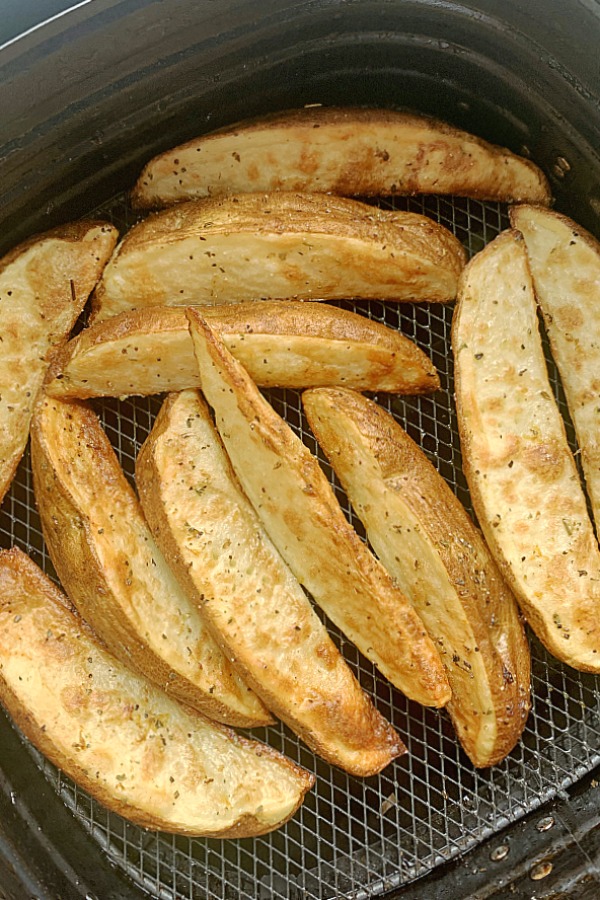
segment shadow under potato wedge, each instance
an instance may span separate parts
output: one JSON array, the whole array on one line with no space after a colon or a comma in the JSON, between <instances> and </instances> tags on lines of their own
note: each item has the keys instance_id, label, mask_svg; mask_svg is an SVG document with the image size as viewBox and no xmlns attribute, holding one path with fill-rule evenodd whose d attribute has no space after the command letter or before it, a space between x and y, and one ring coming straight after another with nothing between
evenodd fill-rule
<instances>
[{"instance_id":1,"label":"shadow under potato wedge","mask_svg":"<svg viewBox=\"0 0 600 900\"><path fill-rule=\"evenodd\" d=\"M450 125L422 115L394 110L359 108L329 108L312 106L236 123L197 138L158 155L145 166L132 192L132 204L138 208L154 208L187 199L248 191L292 190L330 192L348 196L387 196L426 193L462 195L484 200L549 203L551 195L547 179L534 163Z\"/></svg>"},{"instance_id":2,"label":"shadow under potato wedge","mask_svg":"<svg viewBox=\"0 0 600 900\"><path fill-rule=\"evenodd\" d=\"M144 674L170 694L215 720L242 727L269 724L271 716L232 666L210 634L197 609L179 585L155 543L138 502L95 412L85 402L53 400L42 395L37 403L31 430L34 488L45 540L54 566L67 594L82 616L115 655Z\"/></svg>"},{"instance_id":3,"label":"shadow under potato wedge","mask_svg":"<svg viewBox=\"0 0 600 900\"><path fill-rule=\"evenodd\" d=\"M321 194L273 192L186 202L151 215L132 228L117 247L93 296L93 322L102 321L125 310L147 306L210 305L251 300L340 300L356 298L407 301L449 302L455 298L458 278L466 259L462 245L447 229L427 217L407 212L383 210L357 201Z\"/></svg>"},{"instance_id":4,"label":"shadow under potato wedge","mask_svg":"<svg viewBox=\"0 0 600 900\"><path fill-rule=\"evenodd\" d=\"M307 419L365 529L374 552L415 607L440 652L453 694L447 708L463 748L477 767L499 763L513 748L523 731L530 706L530 658L528 644L515 601L480 534L454 494L425 455L387 411L362 395L342 388L305 390L302 399Z\"/></svg>"},{"instance_id":5,"label":"shadow under potato wedge","mask_svg":"<svg viewBox=\"0 0 600 900\"><path fill-rule=\"evenodd\" d=\"M344 384L359 390L376 390L415 394L429 393L439 389L439 378L431 360L413 342L396 330L364 316L323 303L308 302L298 303L264 301L201 307L201 313L218 332L230 350L260 386L302 388L315 385ZM45 385L47 395L65 398L119 397L176 391L201 386L185 309L170 307L152 307L123 313L88 328L66 344L54 356Z\"/></svg>"},{"instance_id":6,"label":"shadow under potato wedge","mask_svg":"<svg viewBox=\"0 0 600 900\"><path fill-rule=\"evenodd\" d=\"M110 655L76 614L71 611L65 597L25 554L15 548L0 551L0 700L24 735L50 760L104 806L145 828L188 835L239 838L264 834L284 824L296 812L315 777L268 746L236 734L181 705Z\"/></svg>"},{"instance_id":7,"label":"shadow under potato wedge","mask_svg":"<svg viewBox=\"0 0 600 900\"><path fill-rule=\"evenodd\" d=\"M462 277L452 334L457 410L464 470L478 520L496 560L533 630L551 653L566 664L583 671L600 673L600 554L576 465L567 441L564 423L550 387L538 325L535 298L522 236L514 231L505 231L471 260Z\"/></svg>"},{"instance_id":8,"label":"shadow under potato wedge","mask_svg":"<svg viewBox=\"0 0 600 900\"><path fill-rule=\"evenodd\" d=\"M12 250L0 262L0 503L9 488L26 446L34 402L47 368L51 349L67 337L83 308L116 244L118 231L106 222L81 221L68 224L32 238Z\"/></svg>"},{"instance_id":9,"label":"shadow under potato wedge","mask_svg":"<svg viewBox=\"0 0 600 900\"><path fill-rule=\"evenodd\" d=\"M306 595L267 536L258 517L242 491L213 424L208 407L197 391L186 391L168 396L136 461L136 481L142 506L159 546L188 595L195 600L216 637L260 698L321 757L356 776L366 777L377 773L405 751L399 736L368 699L318 617Z\"/></svg>"},{"instance_id":10,"label":"shadow under potato wedge","mask_svg":"<svg viewBox=\"0 0 600 900\"><path fill-rule=\"evenodd\" d=\"M318 462L264 398L243 367L231 355L223 343L198 312L192 309L188 311L204 396L214 411L217 428L239 480L270 538L298 580L330 618L387 679L410 698L425 705L442 706L449 702L450 690L440 656L414 609L347 521Z\"/></svg>"}]
</instances>

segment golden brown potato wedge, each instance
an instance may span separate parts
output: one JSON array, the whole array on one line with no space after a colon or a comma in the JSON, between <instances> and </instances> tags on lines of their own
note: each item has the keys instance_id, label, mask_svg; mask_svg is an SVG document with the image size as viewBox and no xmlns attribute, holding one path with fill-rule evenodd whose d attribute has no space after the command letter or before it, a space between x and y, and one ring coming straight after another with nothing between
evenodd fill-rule
<instances>
[{"instance_id":1,"label":"golden brown potato wedge","mask_svg":"<svg viewBox=\"0 0 600 900\"><path fill-rule=\"evenodd\" d=\"M183 707L110 655L66 604L66 599L26 555L16 549L0 551L0 700L24 735L50 760L103 805L143 827L181 834L239 838L262 834L279 827L293 815L314 783L313 776L267 746L240 736Z\"/></svg>"},{"instance_id":2,"label":"golden brown potato wedge","mask_svg":"<svg viewBox=\"0 0 600 900\"><path fill-rule=\"evenodd\" d=\"M160 547L187 594L196 601L216 637L263 702L323 758L356 776L370 776L380 771L405 750L396 732L371 704L332 641L303 590L267 536L256 513L242 491L213 424L208 407L196 390L168 396L138 457L136 467L136 480L144 512Z\"/></svg>"},{"instance_id":3,"label":"golden brown potato wedge","mask_svg":"<svg viewBox=\"0 0 600 900\"><path fill-rule=\"evenodd\" d=\"M95 413L83 402L52 399L41 396L32 419L32 463L36 499L50 556L66 592L82 616L116 656L142 673L168 692L213 719L230 725L249 726L267 723L272 720L262 704L241 679L210 634L194 603L181 589L151 535L140 506Z\"/></svg>"},{"instance_id":4,"label":"golden brown potato wedge","mask_svg":"<svg viewBox=\"0 0 600 900\"><path fill-rule=\"evenodd\" d=\"M450 689L440 657L413 607L347 521L317 460L262 396L246 372L195 309L188 310L204 395L214 411L217 427L240 482L271 539L294 574L333 621L385 677L409 697L425 705L442 706L450 699Z\"/></svg>"},{"instance_id":5,"label":"golden brown potato wedge","mask_svg":"<svg viewBox=\"0 0 600 900\"><path fill-rule=\"evenodd\" d=\"M447 124L422 116L393 110L313 107L274 114L269 117L244 121L200 137L157 156L144 169L132 193L132 201L137 208L161 207L186 199L250 191L284 190L329 192L351 196L379 196L426 193L463 195L488 200L548 203L551 195L545 175L531 162Z\"/></svg>"},{"instance_id":6,"label":"golden brown potato wedge","mask_svg":"<svg viewBox=\"0 0 600 900\"><path fill-rule=\"evenodd\" d=\"M456 297L457 279L466 259L463 248L451 233L427 217L411 213L384 211L357 201L317 194L273 193L243 195L215 200L192 201L152 215L131 229L115 252L95 293L95 317L98 322L125 310L147 306L184 306L270 299L330 300L356 298L402 301L450 301Z\"/></svg>"},{"instance_id":7,"label":"golden brown potato wedge","mask_svg":"<svg viewBox=\"0 0 600 900\"><path fill-rule=\"evenodd\" d=\"M413 342L396 330L361 315L323 303L292 303L263 301L200 308L201 313L219 333L230 351L245 367L255 382L264 387L287 387L296 388L342 384L360 390L413 394L431 393L439 388L439 378L432 362ZM86 329L54 355L44 389L51 396L82 399L105 396L145 395L198 387L200 382L185 310L179 308L153 307L124 313Z\"/></svg>"},{"instance_id":8,"label":"golden brown potato wedge","mask_svg":"<svg viewBox=\"0 0 600 900\"><path fill-rule=\"evenodd\" d=\"M537 301L542 312L554 359L558 367L581 453L581 460L597 529L600 523L600 243L573 221L555 212L532 206L520 206L512 209L510 213L512 225L523 234Z\"/></svg>"},{"instance_id":9,"label":"golden brown potato wedge","mask_svg":"<svg viewBox=\"0 0 600 900\"><path fill-rule=\"evenodd\" d=\"M51 349L67 337L84 306L116 244L117 232L110 224L90 221L69 224L33 238L17 247L0 261L0 502L6 494L26 446L34 401L45 374Z\"/></svg>"},{"instance_id":10,"label":"golden brown potato wedge","mask_svg":"<svg viewBox=\"0 0 600 900\"><path fill-rule=\"evenodd\" d=\"M439 650L453 691L447 708L463 747L476 767L496 764L510 752L522 733L530 706L530 664L528 644L515 601L481 536L457 498L422 451L387 411L361 395L340 387L308 390L302 396L308 421L365 528L375 553L413 604Z\"/></svg>"},{"instance_id":11,"label":"golden brown potato wedge","mask_svg":"<svg viewBox=\"0 0 600 900\"><path fill-rule=\"evenodd\" d=\"M457 407L464 467L477 516L492 551L534 631L553 655L577 669L600 673L600 554L572 453L568 446L564 424L550 386L538 327L535 299L522 236L509 230L498 237L471 261L463 278L453 328Z\"/></svg>"}]
</instances>

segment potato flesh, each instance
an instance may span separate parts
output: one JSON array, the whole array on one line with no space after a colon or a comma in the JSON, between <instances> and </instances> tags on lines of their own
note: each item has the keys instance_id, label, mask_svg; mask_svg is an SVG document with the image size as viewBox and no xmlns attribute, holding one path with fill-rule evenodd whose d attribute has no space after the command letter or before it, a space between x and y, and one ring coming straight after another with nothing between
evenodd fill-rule
<instances>
[{"instance_id":1,"label":"potato flesh","mask_svg":"<svg viewBox=\"0 0 600 900\"><path fill-rule=\"evenodd\" d=\"M443 658L453 695L447 706L463 747L476 766L488 766L498 762L511 750L523 730L529 708L529 650L514 600L504 583L480 535L455 496L424 455L389 414L368 399L344 389L317 389L304 392L303 403L310 424L366 530L370 545L403 592L411 599Z\"/></svg>"},{"instance_id":2,"label":"potato flesh","mask_svg":"<svg viewBox=\"0 0 600 900\"><path fill-rule=\"evenodd\" d=\"M294 813L313 780L311 776L274 751L188 711L108 654L66 607L58 591L24 554L14 550L0 552L0 580L2 601L0 607L0 692L4 704L29 739L49 758L102 803L141 826L186 834L225 836L244 836L272 830Z\"/></svg>"},{"instance_id":3,"label":"potato flesh","mask_svg":"<svg viewBox=\"0 0 600 900\"><path fill-rule=\"evenodd\" d=\"M386 110L313 108L293 111L239 124L205 135L158 156L145 167L133 191L133 204L142 208L164 206L187 199L248 191L294 190L328 192L350 196L382 196L423 193L452 194L491 200L549 203L551 193L544 175L533 163L443 123L420 116Z\"/></svg>"},{"instance_id":4,"label":"potato flesh","mask_svg":"<svg viewBox=\"0 0 600 900\"><path fill-rule=\"evenodd\" d=\"M36 498L50 555L63 586L82 615L117 656L178 697L217 721L244 726L268 724L270 716L228 661L206 627L195 606L180 587L152 537L138 501L94 412L82 403L41 398L32 425L32 460Z\"/></svg>"},{"instance_id":5,"label":"potato flesh","mask_svg":"<svg viewBox=\"0 0 600 900\"><path fill-rule=\"evenodd\" d=\"M0 502L6 494L26 445L34 401L47 367L49 351L69 334L115 245L117 237L116 229L105 223L88 222L65 226L35 238L11 252L0 264L0 337L2 349L0 358Z\"/></svg>"},{"instance_id":6,"label":"potato flesh","mask_svg":"<svg viewBox=\"0 0 600 900\"><path fill-rule=\"evenodd\" d=\"M219 332L229 349L246 368L257 383L265 387L305 387L314 385L345 384L360 390L383 390L401 393L429 393L439 388L439 379L432 363L418 347L398 331L359 315L321 303L245 303L203 308L202 312ZM55 360L44 389L50 396L84 398L103 396L145 395L198 387L200 382L185 310L165 307L140 310L122 314L87 329L66 345Z\"/></svg>"},{"instance_id":7,"label":"potato flesh","mask_svg":"<svg viewBox=\"0 0 600 900\"><path fill-rule=\"evenodd\" d=\"M314 194L245 194L218 200L192 201L152 215L133 228L118 246L95 293L95 323L128 309L163 305L174 306L205 305L271 299L330 300L358 298L403 301L451 301L456 295L457 278L466 260L462 246L449 231L428 218L411 213L384 211L355 201Z\"/></svg>"},{"instance_id":8,"label":"potato flesh","mask_svg":"<svg viewBox=\"0 0 600 900\"><path fill-rule=\"evenodd\" d=\"M538 328L534 294L522 239L507 231L476 256L465 271L453 327L457 405L464 467L477 515L489 545L534 631L554 656L580 670L600 672L600 625L597 611L600 600L600 555L575 464L567 443L564 424L552 394Z\"/></svg>"},{"instance_id":9,"label":"potato flesh","mask_svg":"<svg viewBox=\"0 0 600 900\"><path fill-rule=\"evenodd\" d=\"M410 697L426 705L443 706L449 699L450 691L439 655L414 610L348 523L317 461L259 393L250 378L195 310L189 312L204 396L214 409L217 427L241 484L270 537L292 571L326 613L392 683Z\"/></svg>"},{"instance_id":10,"label":"potato flesh","mask_svg":"<svg viewBox=\"0 0 600 900\"><path fill-rule=\"evenodd\" d=\"M581 453L581 460L596 526L600 529L600 444L598 437L600 426L600 292L600 244L572 221L553 212L533 207L517 207L511 211L511 221L524 237L537 300L543 315L554 358L558 368Z\"/></svg>"},{"instance_id":11,"label":"potato flesh","mask_svg":"<svg viewBox=\"0 0 600 900\"><path fill-rule=\"evenodd\" d=\"M378 772L404 750L399 737L368 700L319 619L304 592L268 538L254 510L242 492L211 421L208 408L196 392L187 391L166 400L151 435L138 456L136 478L145 513L164 552L190 596L194 596L215 633L263 701L326 760L362 777Z\"/></svg>"}]
</instances>

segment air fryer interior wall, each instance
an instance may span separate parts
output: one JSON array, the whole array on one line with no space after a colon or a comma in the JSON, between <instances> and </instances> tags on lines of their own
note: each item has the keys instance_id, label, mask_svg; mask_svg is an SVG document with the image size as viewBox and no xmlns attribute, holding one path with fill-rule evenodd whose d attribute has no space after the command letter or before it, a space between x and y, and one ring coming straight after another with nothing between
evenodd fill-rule
<instances>
[{"instance_id":1,"label":"air fryer interior wall","mask_svg":"<svg viewBox=\"0 0 600 900\"><path fill-rule=\"evenodd\" d=\"M141 2L137 0L96 0L9 44L2 52L1 63L3 244L10 247L26 233L86 211L128 187L144 161L163 148L204 131L256 114L312 103L406 107L436 115L519 152L530 153L551 177L559 207L593 229L600 203L597 173L600 118L594 99L598 77L593 50L600 26L593 4L549 2L411 2L293 3L282 0L266 2Z\"/></svg>"},{"instance_id":2,"label":"air fryer interior wall","mask_svg":"<svg viewBox=\"0 0 600 900\"><path fill-rule=\"evenodd\" d=\"M430 113L534 158L550 177L558 208L597 233L600 208L600 160L592 148L600 146L600 112L594 97L599 88L595 49L600 45L600 12L590 2L444 2L327 2L299 3L251 0L208 2L121 0L95 0L0 49L0 107L3 112L0 170L3 251L32 233L95 210L129 188L144 162L157 152L197 134L249 116L311 103L403 107ZM31 779L39 779L41 802L32 821L39 822L52 845L54 822L43 810L55 807L45 780L5 727L6 754L2 756L6 793L19 783L31 800ZM82 836L74 858L65 847L55 853L62 880L59 896L85 896L91 867L85 854L94 852ZM108 887L112 874L96 875L98 897L126 897L125 888ZM49 863L40 877L52 893L53 866ZM18 517L20 506L14 503L9 514ZM23 781L21 763L29 775Z\"/></svg>"}]
</instances>

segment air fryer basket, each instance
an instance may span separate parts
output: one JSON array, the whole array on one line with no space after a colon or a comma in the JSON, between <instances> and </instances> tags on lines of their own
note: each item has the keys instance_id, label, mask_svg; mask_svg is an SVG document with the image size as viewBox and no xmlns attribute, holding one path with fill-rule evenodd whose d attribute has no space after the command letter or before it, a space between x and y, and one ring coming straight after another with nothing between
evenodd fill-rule
<instances>
[{"instance_id":1,"label":"air fryer basket","mask_svg":"<svg viewBox=\"0 0 600 900\"><path fill-rule=\"evenodd\" d=\"M147 157L187 137L252 114L314 102L408 107L437 115L535 158L550 176L559 208L597 232L600 162L591 148L600 133L600 115L592 100L599 78L580 44L593 48L600 26L593 4L520 3L336 2L162 2L95 0L0 50L2 108L8 122L0 158L4 246L9 247L28 234L91 211L110 218L124 231L133 221L124 193ZM358 781L316 759L290 731L279 724L255 733L318 774L317 785L291 823L273 834L253 840L221 841L175 838L138 829L95 803L1 722L2 786L17 808L23 794L22 819L41 824L46 848L63 847L65 826L72 834L76 853L56 849L60 873L43 871L29 889L31 896L92 897L92 886L100 900L149 895L166 900L367 898L395 892L469 850L565 791L600 762L600 680L560 665L533 639L533 708L522 740L507 760L489 770L476 771L460 749L446 714L408 703L332 628L333 634L364 687L402 735L410 752L377 777ZM442 378L442 390L430 398L378 396L425 450L469 510L470 501L462 473L454 407L449 334L453 307L346 303L350 307L400 329L429 353ZM381 202L427 214L453 230L472 256L509 224L504 206L460 199L431 197ZM43 544L27 456L0 513L0 546L19 545L53 575ZM161 402L159 398L98 402L97 407L128 476ZM271 391L270 400L316 453L317 449L302 418L297 391ZM556 371L548 360L555 391L573 437ZM353 522L348 503L336 485L339 499ZM32 806L32 779L41 800ZM43 809L57 809L58 821Z\"/></svg>"}]
</instances>

